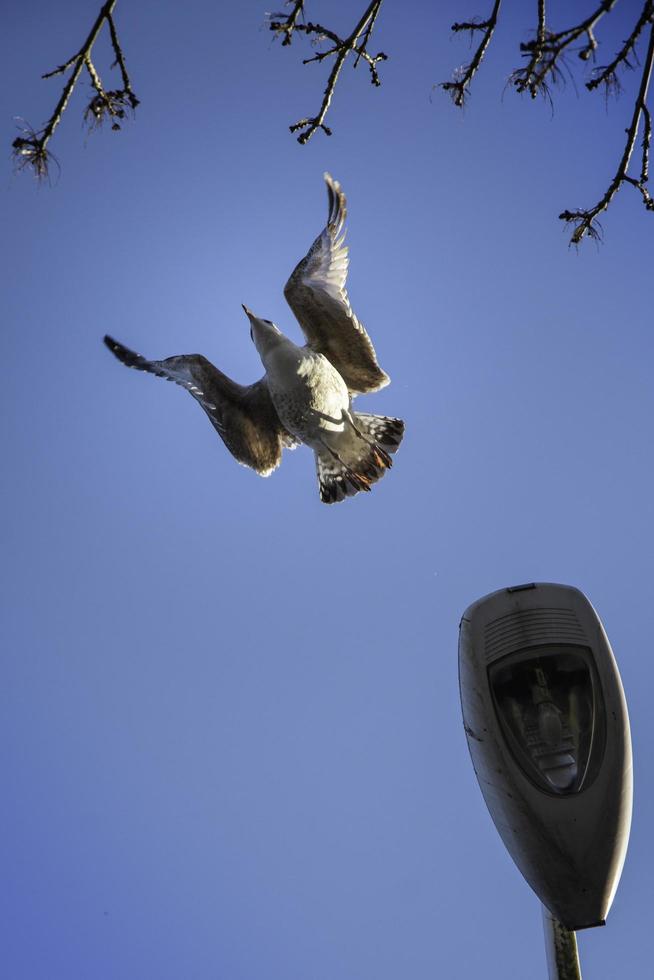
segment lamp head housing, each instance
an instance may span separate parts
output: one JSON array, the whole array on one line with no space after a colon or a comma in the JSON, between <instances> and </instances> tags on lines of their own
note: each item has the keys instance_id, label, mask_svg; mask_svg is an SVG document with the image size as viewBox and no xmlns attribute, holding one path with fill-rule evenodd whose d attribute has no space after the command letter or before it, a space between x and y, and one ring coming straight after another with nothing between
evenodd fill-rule
<instances>
[{"instance_id":1,"label":"lamp head housing","mask_svg":"<svg viewBox=\"0 0 654 980\"><path fill-rule=\"evenodd\" d=\"M632 809L632 759L628 712L618 669L601 622L589 600L578 589L562 585L536 583L496 591L472 604L461 619L459 647L459 679L464 726L475 771L489 812L513 860L547 909L570 931L604 924L618 884L627 849Z\"/></svg>"}]
</instances>

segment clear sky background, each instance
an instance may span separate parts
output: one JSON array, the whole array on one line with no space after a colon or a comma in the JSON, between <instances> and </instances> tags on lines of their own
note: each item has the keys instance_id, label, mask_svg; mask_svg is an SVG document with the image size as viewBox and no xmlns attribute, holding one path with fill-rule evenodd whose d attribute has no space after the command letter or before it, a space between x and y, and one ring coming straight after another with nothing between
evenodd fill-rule
<instances>
[{"instance_id":1,"label":"clear sky background","mask_svg":"<svg viewBox=\"0 0 654 980\"><path fill-rule=\"evenodd\" d=\"M604 621L620 667L630 707L635 759L635 806L630 849L608 926L579 935L584 977L601 980L645 975L651 955L653 785L652 658L653 549L652 216L630 187L622 190L604 219L605 245L569 250L558 212L592 204L602 195L622 154L636 76L616 104L568 84L551 107L503 90L535 19L535 4L508 3L464 114L433 86L470 55L466 38L450 38L451 21L486 12L489 3L385 2L372 46L391 55L374 90L364 67L345 67L328 120L335 134L299 147L287 125L318 109L328 67L299 64L312 51L300 37L285 49L263 27L267 0L238 3L119 1L115 19L141 107L121 132L85 133L80 118L91 91L84 81L51 145L62 167L51 188L10 170L14 115L40 126L58 99L62 80L39 77L77 51L99 7L99 0L4 4L0 100L6 156L1 191L4 476L2 601L5 606L0 715L3 800L0 812L2 973L9 980L155 978L159 980L411 980L541 977L546 972L538 902L508 857L486 811L469 758L460 716L457 674L458 623L465 606L491 590L529 580L561 581L585 590ZM331 508L319 503L312 456L301 447L267 481L234 463L197 405L180 389L122 367L100 343L105 332L151 357L200 351L241 383L262 374L241 302L300 339L281 287L326 220L325 169L340 180L349 198L350 297L394 383L358 407L405 418L408 430L392 473L370 493ZM347 33L364 3L313 1L308 15ZM598 34L607 60L625 36L639 4L619 4ZM553 26L566 26L593 3L551 3ZM105 37L94 55L108 87L119 84Z\"/></svg>"}]
</instances>

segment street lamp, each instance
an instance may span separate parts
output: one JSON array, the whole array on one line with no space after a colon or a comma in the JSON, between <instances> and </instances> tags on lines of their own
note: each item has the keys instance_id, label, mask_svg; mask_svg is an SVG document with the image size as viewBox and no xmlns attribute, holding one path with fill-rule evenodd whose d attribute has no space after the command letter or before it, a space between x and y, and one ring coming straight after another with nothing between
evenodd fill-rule
<instances>
[{"instance_id":1,"label":"street lamp","mask_svg":"<svg viewBox=\"0 0 654 980\"><path fill-rule=\"evenodd\" d=\"M632 756L627 707L617 666L599 617L583 593L569 586L535 583L496 591L467 607L460 624L459 673L463 719L471 757L484 799L500 836L520 871L542 902L550 978L554 980L579 976L574 931L604 924L616 890L627 849L632 807Z\"/></svg>"}]
</instances>

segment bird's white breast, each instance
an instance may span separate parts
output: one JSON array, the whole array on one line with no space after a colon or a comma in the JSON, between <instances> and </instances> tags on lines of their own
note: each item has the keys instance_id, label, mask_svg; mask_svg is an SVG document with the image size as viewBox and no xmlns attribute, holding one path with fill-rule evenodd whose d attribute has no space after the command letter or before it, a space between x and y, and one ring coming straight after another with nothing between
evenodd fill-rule
<instances>
[{"instance_id":1,"label":"bird's white breast","mask_svg":"<svg viewBox=\"0 0 654 980\"><path fill-rule=\"evenodd\" d=\"M266 358L267 380L272 399L281 421L289 431L306 442L311 442L325 431L341 431L343 427L343 412L349 409L349 394L343 379L330 362L322 355L287 342L279 345Z\"/></svg>"}]
</instances>

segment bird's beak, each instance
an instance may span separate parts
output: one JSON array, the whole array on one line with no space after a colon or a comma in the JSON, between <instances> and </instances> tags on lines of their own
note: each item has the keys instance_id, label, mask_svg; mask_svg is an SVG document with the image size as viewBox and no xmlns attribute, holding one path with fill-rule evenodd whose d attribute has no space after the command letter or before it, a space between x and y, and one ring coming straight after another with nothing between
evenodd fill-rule
<instances>
[{"instance_id":1,"label":"bird's beak","mask_svg":"<svg viewBox=\"0 0 654 980\"><path fill-rule=\"evenodd\" d=\"M248 318L250 323L249 331L251 340L252 340L254 344L254 336L253 332L254 328L254 322L256 318L248 308L242 303L242 307Z\"/></svg>"}]
</instances>

